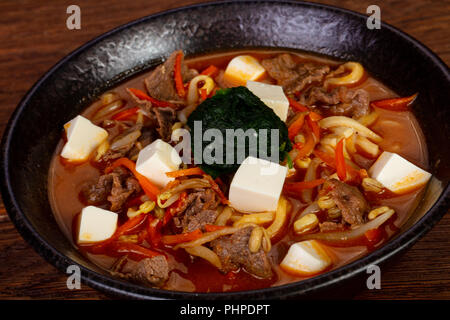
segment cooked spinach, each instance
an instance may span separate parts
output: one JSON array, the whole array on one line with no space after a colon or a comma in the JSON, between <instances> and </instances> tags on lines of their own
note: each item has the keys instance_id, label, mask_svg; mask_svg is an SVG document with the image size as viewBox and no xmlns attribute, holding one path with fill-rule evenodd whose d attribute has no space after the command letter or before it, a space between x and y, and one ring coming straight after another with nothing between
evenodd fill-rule
<instances>
[{"instance_id":1,"label":"cooked spinach","mask_svg":"<svg viewBox=\"0 0 450 320\"><path fill-rule=\"evenodd\" d=\"M211 148L211 143L218 143L213 139L209 142L203 134L209 129L218 129L221 133L223 138L222 145L223 154L212 152L214 158L223 160L209 164L203 163L199 166L211 176L216 177L226 173L235 172L243 159L237 157L238 149L245 149L245 157L257 154L259 158L272 159L278 157L279 161L283 161L286 154L292 147L288 137L288 131L284 122L267 106L255 95L243 86L220 90L212 97L201 103L190 115L187 123L191 130L191 144L194 158L198 165L198 159L203 159L203 155L206 148ZM245 137L245 148L236 136L232 137L234 144L234 149L226 146L227 129L237 130L241 128L244 132L252 133L251 129L255 129L257 140L257 145L249 143L250 137ZM195 146L195 141L202 137L201 149ZM278 129L278 142L276 135L272 135L271 129ZM264 139L264 135L260 129L267 129L267 139ZM259 153L260 148L266 148L267 155ZM194 125L195 121L201 121L201 129ZM232 163L226 163L228 153L228 159L233 159ZM273 146L279 146L275 150ZM272 154L274 150L277 154Z\"/></svg>"}]
</instances>

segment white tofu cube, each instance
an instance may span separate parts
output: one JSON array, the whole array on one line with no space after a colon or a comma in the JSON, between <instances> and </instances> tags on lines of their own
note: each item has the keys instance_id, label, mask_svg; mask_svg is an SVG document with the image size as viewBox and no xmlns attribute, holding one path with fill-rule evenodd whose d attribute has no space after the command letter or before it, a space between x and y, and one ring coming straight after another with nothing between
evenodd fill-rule
<instances>
[{"instance_id":1,"label":"white tofu cube","mask_svg":"<svg viewBox=\"0 0 450 320\"><path fill-rule=\"evenodd\" d=\"M118 214L114 212L106 210L93 206L90 206L83 208L79 219L78 243L89 243L101 241L105 240L109 238L113 235L117 228Z\"/></svg>"},{"instance_id":2,"label":"white tofu cube","mask_svg":"<svg viewBox=\"0 0 450 320\"><path fill-rule=\"evenodd\" d=\"M287 167L265 160L256 158L250 156L244 160L236 172L230 186L229 199L231 206L237 210L243 212L254 212L275 211L277 207L278 202L283 186L287 171Z\"/></svg>"},{"instance_id":3,"label":"white tofu cube","mask_svg":"<svg viewBox=\"0 0 450 320\"><path fill-rule=\"evenodd\" d=\"M153 183L159 187L163 187L174 178L167 177L166 173L177 170L182 161L176 150L169 144L160 139L158 139L140 151L138 157L136 164L136 170L141 174L147 178Z\"/></svg>"},{"instance_id":4,"label":"white tofu cube","mask_svg":"<svg viewBox=\"0 0 450 320\"><path fill-rule=\"evenodd\" d=\"M66 131L67 141L62 150L61 155L62 157L71 161L83 161L88 159L90 155L108 136L108 132L104 129L95 125L89 120L79 115L69 122L64 125L65 131Z\"/></svg>"},{"instance_id":5,"label":"white tofu cube","mask_svg":"<svg viewBox=\"0 0 450 320\"><path fill-rule=\"evenodd\" d=\"M283 270L289 273L299 276L308 276L320 273L326 269L332 264L332 260L320 243L314 240L309 240L292 244L280 265Z\"/></svg>"},{"instance_id":6,"label":"white tofu cube","mask_svg":"<svg viewBox=\"0 0 450 320\"><path fill-rule=\"evenodd\" d=\"M249 80L258 80L265 74L265 70L263 66L259 63L257 59L249 55L241 55L232 59L229 63L224 73L224 80L231 85L238 86L245 86L248 79Z\"/></svg>"},{"instance_id":7,"label":"white tofu cube","mask_svg":"<svg viewBox=\"0 0 450 320\"><path fill-rule=\"evenodd\" d=\"M262 83L248 80L246 86L250 91L261 99L266 105L272 109L275 113L282 121L286 121L288 113L289 106L289 102L281 86Z\"/></svg>"},{"instance_id":8,"label":"white tofu cube","mask_svg":"<svg viewBox=\"0 0 450 320\"><path fill-rule=\"evenodd\" d=\"M425 171L403 158L397 154L384 151L368 171L369 175L384 185L388 189L395 193L404 193L420 187L427 183L431 176L431 174Z\"/></svg>"}]
</instances>

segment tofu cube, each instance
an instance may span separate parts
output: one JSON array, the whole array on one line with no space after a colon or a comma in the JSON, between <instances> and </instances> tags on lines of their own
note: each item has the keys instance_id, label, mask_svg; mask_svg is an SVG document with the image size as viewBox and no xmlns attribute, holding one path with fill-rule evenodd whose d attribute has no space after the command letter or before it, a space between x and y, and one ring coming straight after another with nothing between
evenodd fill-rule
<instances>
[{"instance_id":1,"label":"tofu cube","mask_svg":"<svg viewBox=\"0 0 450 320\"><path fill-rule=\"evenodd\" d=\"M283 270L291 274L299 276L308 276L320 273L332 265L332 260L320 243L314 240L309 240L307 241L298 242L291 245L286 255L280 265Z\"/></svg>"},{"instance_id":2,"label":"tofu cube","mask_svg":"<svg viewBox=\"0 0 450 320\"><path fill-rule=\"evenodd\" d=\"M229 63L225 71L224 76L224 80L231 85L236 86L245 86L248 79L249 80L258 80L265 74L265 70L263 66L254 57L247 55L241 55L232 59Z\"/></svg>"},{"instance_id":3,"label":"tofu cube","mask_svg":"<svg viewBox=\"0 0 450 320\"><path fill-rule=\"evenodd\" d=\"M136 170L141 174L147 178L153 183L159 187L163 187L174 178L167 177L166 173L177 170L182 161L176 150L169 144L160 139L158 139L140 151L138 157L136 164Z\"/></svg>"},{"instance_id":4,"label":"tofu cube","mask_svg":"<svg viewBox=\"0 0 450 320\"><path fill-rule=\"evenodd\" d=\"M113 235L117 228L118 214L114 212L106 210L93 206L90 206L83 208L79 219L78 244L96 242L105 240L109 238Z\"/></svg>"},{"instance_id":5,"label":"tofu cube","mask_svg":"<svg viewBox=\"0 0 450 320\"><path fill-rule=\"evenodd\" d=\"M250 156L243 161L235 174L230 186L229 197L230 205L237 210L243 212L254 212L275 211L277 206L287 172L287 167L265 160L256 158Z\"/></svg>"},{"instance_id":6,"label":"tofu cube","mask_svg":"<svg viewBox=\"0 0 450 320\"><path fill-rule=\"evenodd\" d=\"M250 91L261 99L266 105L272 109L275 113L282 121L286 121L288 113L289 106L289 102L281 86L262 83L248 80L246 86Z\"/></svg>"},{"instance_id":7,"label":"tofu cube","mask_svg":"<svg viewBox=\"0 0 450 320\"><path fill-rule=\"evenodd\" d=\"M384 151L370 168L368 172L370 176L378 181L391 191L398 194L404 193L411 191L420 187L427 183L431 176L431 174L418 167L397 154Z\"/></svg>"},{"instance_id":8,"label":"tofu cube","mask_svg":"<svg viewBox=\"0 0 450 320\"><path fill-rule=\"evenodd\" d=\"M71 161L84 161L88 159L90 155L108 136L108 132L104 129L95 125L89 120L79 115L69 122L64 125L65 131L66 131L67 141L62 150L61 155L64 158Z\"/></svg>"}]
</instances>

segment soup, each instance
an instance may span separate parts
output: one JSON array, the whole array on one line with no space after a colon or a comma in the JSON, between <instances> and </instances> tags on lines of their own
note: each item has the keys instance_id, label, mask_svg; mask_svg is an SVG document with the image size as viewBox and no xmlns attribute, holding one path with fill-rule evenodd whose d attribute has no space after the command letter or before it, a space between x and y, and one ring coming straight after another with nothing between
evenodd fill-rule
<instances>
[{"instance_id":1,"label":"soup","mask_svg":"<svg viewBox=\"0 0 450 320\"><path fill-rule=\"evenodd\" d=\"M276 286L309 278L339 267L364 255L386 242L406 220L421 198L421 193L430 176L427 172L427 150L418 122L408 108L416 96L400 97L367 73L358 62L343 62L292 51L249 50L218 53L184 59L182 51L175 52L161 65L106 92L80 115L66 124L52 161L49 173L50 202L57 222L70 241L89 259L116 277L163 289L199 292L220 292L246 290Z\"/></svg>"}]
</instances>

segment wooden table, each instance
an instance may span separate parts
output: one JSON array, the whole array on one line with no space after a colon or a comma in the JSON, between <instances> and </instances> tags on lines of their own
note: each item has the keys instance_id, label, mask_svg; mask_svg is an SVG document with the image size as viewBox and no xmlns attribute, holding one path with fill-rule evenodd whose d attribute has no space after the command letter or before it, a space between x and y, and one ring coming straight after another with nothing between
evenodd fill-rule
<instances>
[{"instance_id":1,"label":"wooden table","mask_svg":"<svg viewBox=\"0 0 450 320\"><path fill-rule=\"evenodd\" d=\"M124 2L120 0L72 1L2 0L0 7L0 135L4 131L8 118L21 98L37 79L60 59L87 41L117 26L149 14L185 5L202 2L198 0L137 0ZM356 299L450 299L450 216L446 215L439 224L394 264L382 271L382 290L362 290L352 297ZM52 299L104 299L108 297L86 286L79 290L70 291L66 287L66 276L47 263L23 240L7 217L0 201L0 298L7 299L27 298ZM383 1L367 0L360 1L348 0L325 0L320 2L330 4L365 13L368 5L375 4L380 6L383 20L405 31L425 44L440 56L448 65L450 61L450 5L448 1L432 0ZM70 31L66 27L66 8L74 2L81 7L81 30Z\"/></svg>"}]
</instances>

